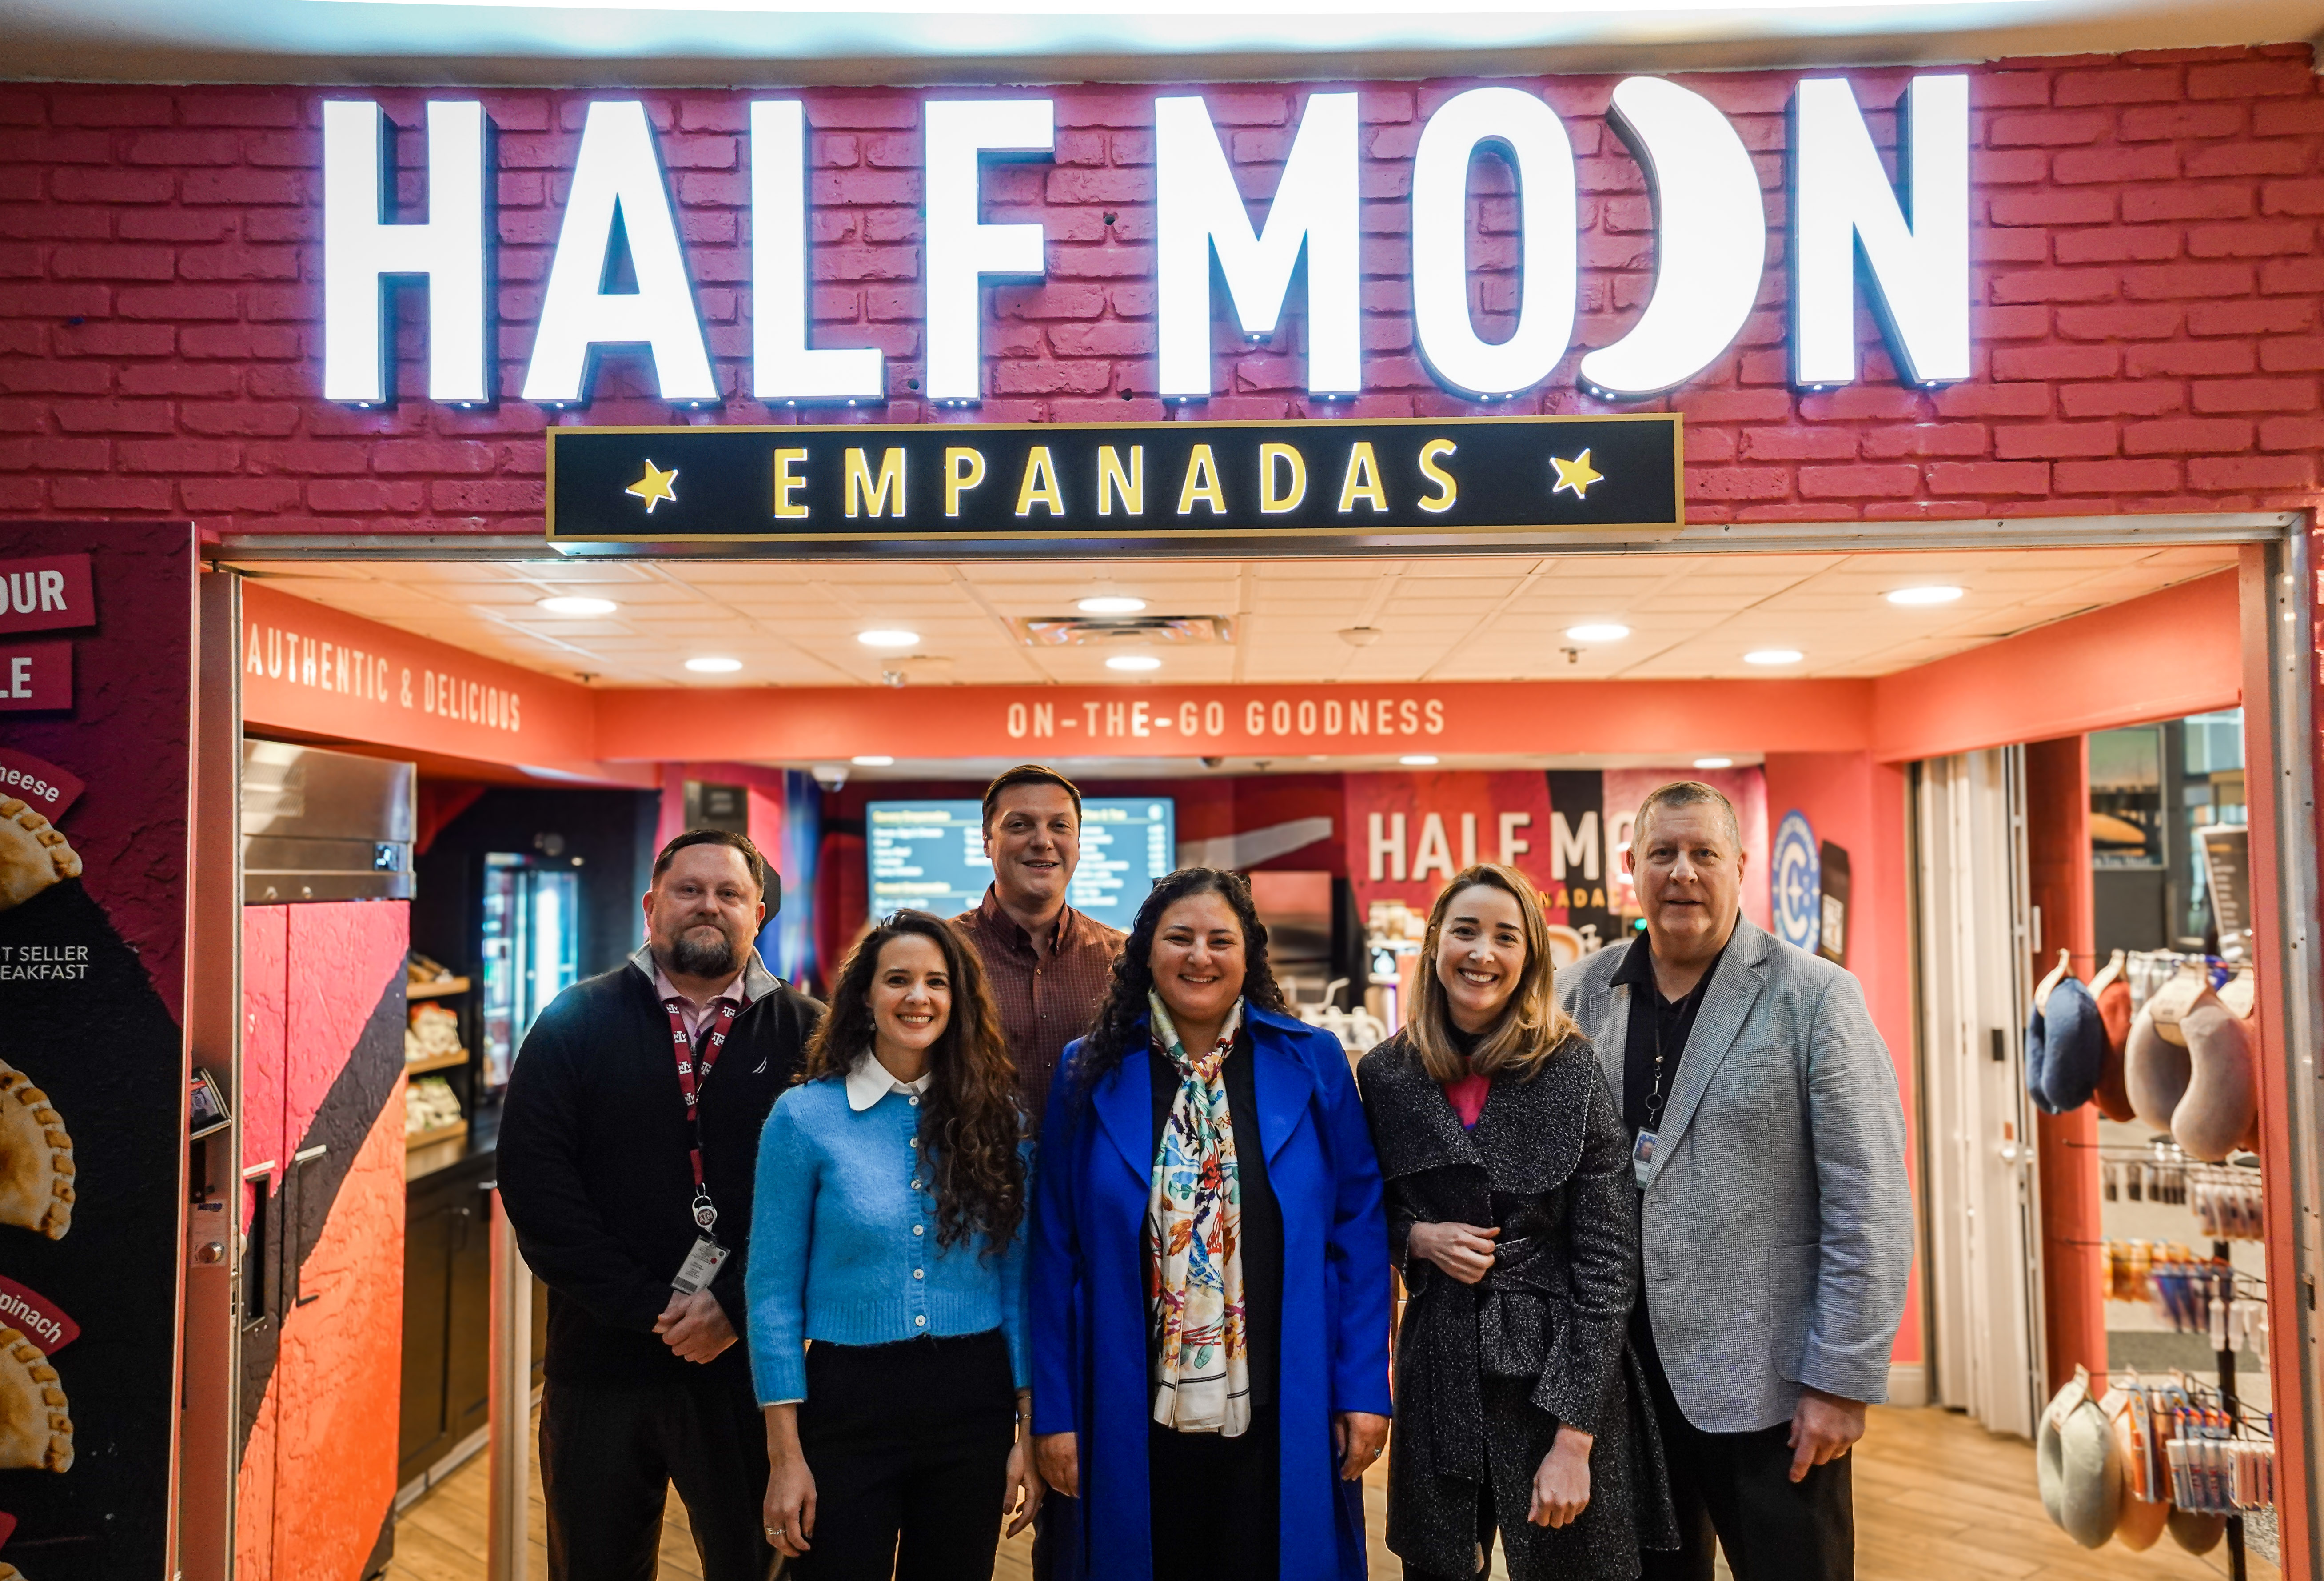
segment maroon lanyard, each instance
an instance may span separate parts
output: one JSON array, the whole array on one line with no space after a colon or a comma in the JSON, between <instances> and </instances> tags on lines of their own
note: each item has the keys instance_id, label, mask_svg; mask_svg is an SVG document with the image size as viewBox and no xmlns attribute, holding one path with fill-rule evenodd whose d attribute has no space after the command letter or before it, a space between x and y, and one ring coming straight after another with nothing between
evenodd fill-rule
<instances>
[{"instance_id":1,"label":"maroon lanyard","mask_svg":"<svg viewBox=\"0 0 2324 1581\"><path fill-rule=\"evenodd\" d=\"M695 1043L687 1033L680 1001L666 1002L672 1034L678 1084L684 1101L690 1138L690 1159L695 1192L691 1211L697 1225L706 1232L714 1227L717 1214L705 1186L705 1179L698 1104L700 1092L718 1059L741 1005L733 999L724 1000L717 1022L696 1059Z\"/></svg>"}]
</instances>

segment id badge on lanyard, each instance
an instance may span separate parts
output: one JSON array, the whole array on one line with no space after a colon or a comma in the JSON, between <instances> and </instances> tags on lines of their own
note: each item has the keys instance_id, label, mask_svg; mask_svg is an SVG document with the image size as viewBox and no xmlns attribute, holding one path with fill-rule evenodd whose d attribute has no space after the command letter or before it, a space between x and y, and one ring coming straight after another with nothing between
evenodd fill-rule
<instances>
[{"instance_id":1,"label":"id badge on lanyard","mask_svg":"<svg viewBox=\"0 0 2324 1581\"><path fill-rule=\"evenodd\" d=\"M694 1043L687 1034L682 1012L674 1002L667 1007L669 1016L678 1084L684 1100L689 1135L689 1154L694 1189L690 1212L701 1233L671 1283L680 1294L691 1296L708 1284L731 1253L714 1234L718 1213L706 1187L698 1105L701 1090L719 1057L740 1007L731 1000L724 1004L710 1037L705 1042L697 1063Z\"/></svg>"},{"instance_id":2,"label":"id badge on lanyard","mask_svg":"<svg viewBox=\"0 0 2324 1581\"><path fill-rule=\"evenodd\" d=\"M1637 1133L1634 1144L1633 1154L1634 1177L1637 1187L1642 1191L1646 1188L1650 1173L1657 1142L1656 1133L1646 1129Z\"/></svg>"}]
</instances>

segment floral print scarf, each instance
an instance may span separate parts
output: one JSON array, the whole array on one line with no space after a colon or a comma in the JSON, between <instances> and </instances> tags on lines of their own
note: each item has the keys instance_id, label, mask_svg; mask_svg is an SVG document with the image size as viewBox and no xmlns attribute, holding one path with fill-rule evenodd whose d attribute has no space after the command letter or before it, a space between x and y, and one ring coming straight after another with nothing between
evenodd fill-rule
<instances>
[{"instance_id":1,"label":"floral print scarf","mask_svg":"<svg viewBox=\"0 0 2324 1581\"><path fill-rule=\"evenodd\" d=\"M1180 1085L1168 1110L1154 1166L1146 1221L1149 1313L1157 1342L1153 1420L1178 1431L1240 1436L1250 1420L1247 1329L1241 1260L1239 1177L1223 1067L1241 1020L1243 1006L1239 999L1214 1047L1198 1059L1190 1057L1157 994L1148 994L1154 1042L1178 1072Z\"/></svg>"}]
</instances>

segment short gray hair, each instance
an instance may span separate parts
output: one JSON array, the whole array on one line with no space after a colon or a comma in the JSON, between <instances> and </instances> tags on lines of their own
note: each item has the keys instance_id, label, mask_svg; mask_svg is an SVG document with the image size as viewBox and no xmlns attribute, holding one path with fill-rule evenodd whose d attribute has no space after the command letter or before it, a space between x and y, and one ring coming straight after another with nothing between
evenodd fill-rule
<instances>
[{"instance_id":1,"label":"short gray hair","mask_svg":"<svg viewBox=\"0 0 2324 1581\"><path fill-rule=\"evenodd\" d=\"M1654 812L1658 809L1675 809L1690 806L1714 805L1718 809L1727 837L1738 854L1743 849L1738 816L1729 798L1714 787L1696 780L1669 782L1653 790L1639 805L1631 841L1634 850L1642 846Z\"/></svg>"}]
</instances>

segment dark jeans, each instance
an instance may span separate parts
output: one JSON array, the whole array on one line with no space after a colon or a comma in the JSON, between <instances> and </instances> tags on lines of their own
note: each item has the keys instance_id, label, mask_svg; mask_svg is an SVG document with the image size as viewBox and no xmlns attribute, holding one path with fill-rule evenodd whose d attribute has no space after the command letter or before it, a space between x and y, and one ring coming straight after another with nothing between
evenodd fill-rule
<instances>
[{"instance_id":1,"label":"dark jeans","mask_svg":"<svg viewBox=\"0 0 2324 1581\"><path fill-rule=\"evenodd\" d=\"M763 1420L742 1374L723 1375L670 1387L549 1381L541 1407L540 1453L550 1581L654 1581L668 1489L674 1483L687 1512L705 1581L764 1581L773 1557L762 1536L761 1508L768 1475Z\"/></svg>"},{"instance_id":2,"label":"dark jeans","mask_svg":"<svg viewBox=\"0 0 2324 1581\"><path fill-rule=\"evenodd\" d=\"M1279 1561L1279 1425L1273 1409L1259 1409L1245 1433L1232 1438L1207 1433L1182 1433L1150 1423L1148 1442L1152 1564L1157 1581L1275 1581Z\"/></svg>"},{"instance_id":3,"label":"dark jeans","mask_svg":"<svg viewBox=\"0 0 2324 1581\"><path fill-rule=\"evenodd\" d=\"M1711 1581L1715 1545L1723 1548L1735 1581L1854 1581L1851 1457L1846 1456L1811 1470L1797 1484L1788 1479L1793 1458L1787 1422L1751 1433L1704 1433L1689 1423L1674 1398L1657 1358L1643 1356L1668 1462L1681 1545L1676 1552L1641 1551L1643 1581Z\"/></svg>"},{"instance_id":4,"label":"dark jeans","mask_svg":"<svg viewBox=\"0 0 2324 1581\"><path fill-rule=\"evenodd\" d=\"M990 1581L1001 1528L1007 1460L1015 1437L1015 1401L1006 1343L997 1329L969 1336L920 1339L875 1346L809 1345L807 1356L807 1396L800 1409L799 1437L817 1494L810 1549L790 1569L799 1581Z\"/></svg>"}]
</instances>

